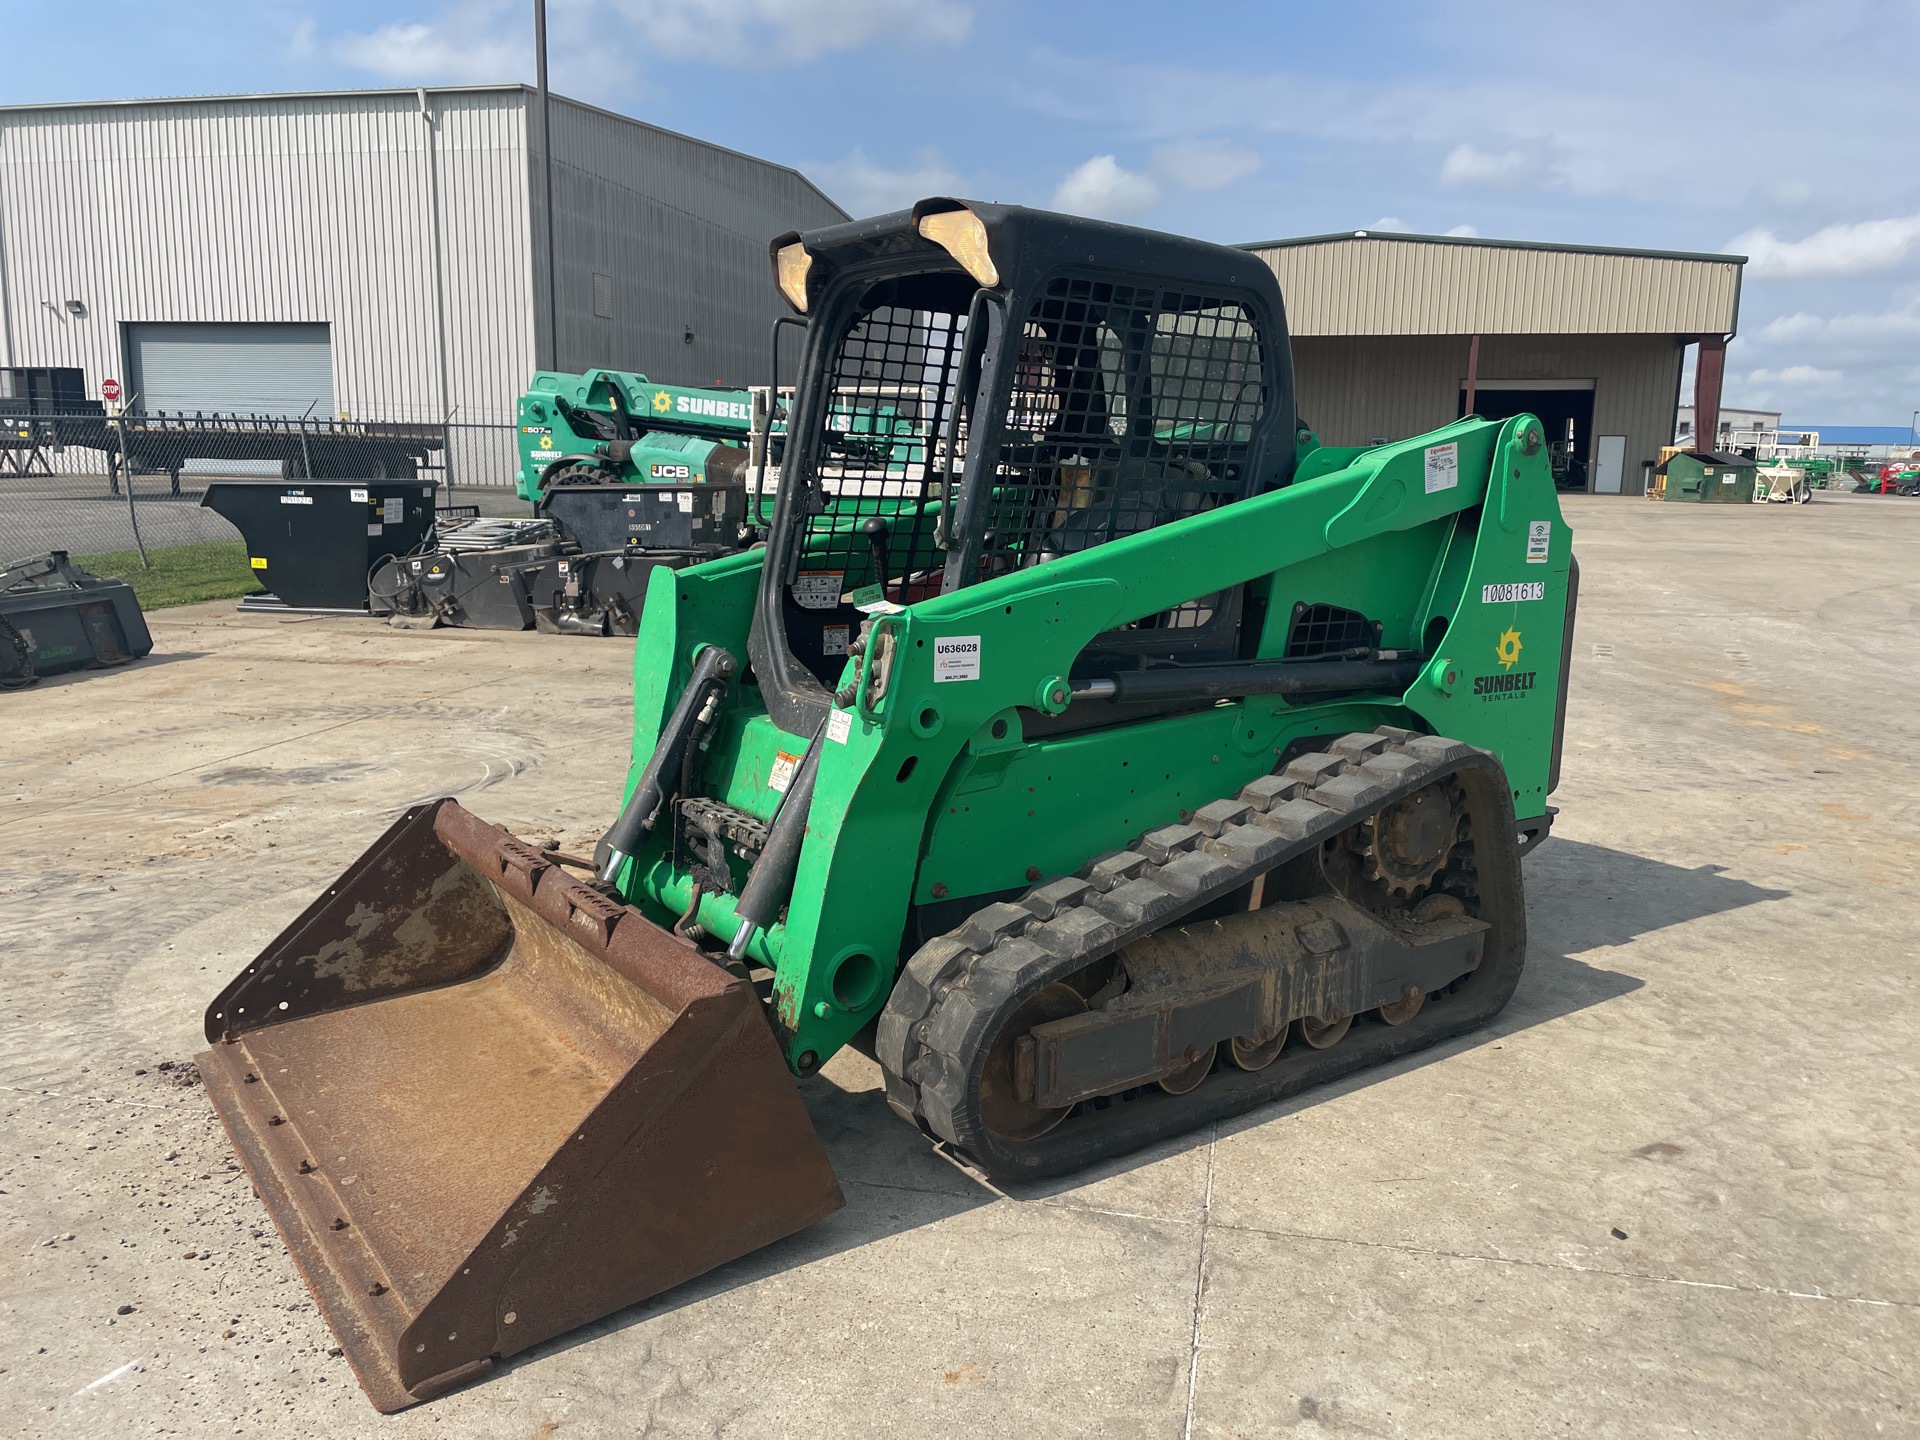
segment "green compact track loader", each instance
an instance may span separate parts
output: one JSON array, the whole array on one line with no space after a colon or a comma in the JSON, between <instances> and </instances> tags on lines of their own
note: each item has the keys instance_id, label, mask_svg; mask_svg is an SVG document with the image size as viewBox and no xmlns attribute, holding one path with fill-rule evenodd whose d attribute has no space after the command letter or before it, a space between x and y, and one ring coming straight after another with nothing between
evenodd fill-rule
<instances>
[{"instance_id":1,"label":"green compact track loader","mask_svg":"<svg viewBox=\"0 0 1920 1440\"><path fill-rule=\"evenodd\" d=\"M877 1056L894 1112L998 1181L1058 1175L1419 1049L1486 1023L1513 994L1526 948L1520 856L1546 834L1559 759L1577 575L1539 422L1467 418L1415 439L1363 449L1320 446L1297 415L1282 298L1271 270L1238 249L1010 207L935 198L905 212L777 239L774 279L808 329L766 547L651 577L635 650L635 732L623 806L591 862L527 845L445 799L408 813L212 1002L202 1068L213 1103L372 1399L393 1410L485 1372L494 1362L794 1232L843 1203L795 1083L857 1037ZM884 400L930 418L912 445L844 423L850 406Z\"/></svg>"}]
</instances>

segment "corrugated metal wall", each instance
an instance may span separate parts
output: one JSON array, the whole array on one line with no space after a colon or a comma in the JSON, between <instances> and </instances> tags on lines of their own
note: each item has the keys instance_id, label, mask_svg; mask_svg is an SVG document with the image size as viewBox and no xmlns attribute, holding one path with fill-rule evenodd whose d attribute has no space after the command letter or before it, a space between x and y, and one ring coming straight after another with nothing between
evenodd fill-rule
<instances>
[{"instance_id":1,"label":"corrugated metal wall","mask_svg":"<svg viewBox=\"0 0 1920 1440\"><path fill-rule=\"evenodd\" d=\"M429 102L439 113L439 176L445 262L449 390L459 422L512 423L515 403L533 370L535 349L531 209L525 184L528 121L524 89L495 92L429 92Z\"/></svg>"},{"instance_id":2,"label":"corrugated metal wall","mask_svg":"<svg viewBox=\"0 0 1920 1440\"><path fill-rule=\"evenodd\" d=\"M1378 437L1398 439L1428 431L1456 418L1468 357L1469 337L1453 336L1304 336L1293 340L1298 412L1325 444L1363 445ZM1623 481L1626 493L1638 493L1644 460L1657 460L1659 447L1670 442L1683 347L1675 335L1484 335L1478 373L1484 380L1594 380L1594 433L1627 436Z\"/></svg>"},{"instance_id":3,"label":"corrugated metal wall","mask_svg":"<svg viewBox=\"0 0 1920 1440\"><path fill-rule=\"evenodd\" d=\"M119 325L137 321L326 322L332 329L336 407L358 418L437 419L454 406L457 421L505 421L532 365L532 294L523 91L515 88L427 92L436 124L429 130L412 92L259 97L48 108L0 113L0 245L12 363L81 366L93 395L104 375L124 376ZM437 132L450 374L444 405L438 369L429 139ZM68 298L86 303L84 320L63 312Z\"/></svg>"},{"instance_id":4,"label":"corrugated metal wall","mask_svg":"<svg viewBox=\"0 0 1920 1440\"><path fill-rule=\"evenodd\" d=\"M767 243L781 232L837 222L847 215L796 172L558 97L552 101L557 164L554 179L557 252L558 369L579 370L599 366L638 371L663 381L700 385L765 383L769 324L786 309L773 288ZM611 317L595 315L595 275L611 294ZM531 178L537 216L541 193L537 163Z\"/></svg>"},{"instance_id":5,"label":"corrugated metal wall","mask_svg":"<svg viewBox=\"0 0 1920 1440\"><path fill-rule=\"evenodd\" d=\"M1287 301L1290 329L1301 336L1365 335L1730 333L1735 327L1740 269L1738 262L1368 237L1254 248L1277 275Z\"/></svg>"}]
</instances>

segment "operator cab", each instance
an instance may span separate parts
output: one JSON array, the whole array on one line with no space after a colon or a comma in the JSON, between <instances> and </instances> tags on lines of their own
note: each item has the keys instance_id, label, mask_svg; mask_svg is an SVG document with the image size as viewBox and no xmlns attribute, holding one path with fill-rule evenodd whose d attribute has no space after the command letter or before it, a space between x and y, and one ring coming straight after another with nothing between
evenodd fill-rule
<instances>
[{"instance_id":1,"label":"operator cab","mask_svg":"<svg viewBox=\"0 0 1920 1440\"><path fill-rule=\"evenodd\" d=\"M780 238L772 249L782 294L811 319L800 381L794 396L780 488L750 650L774 722L795 734L816 730L866 617L1180 520L1283 484L1293 471L1294 419L1291 368L1277 283L1256 257L1112 224L972 202L926 200L910 212ZM1082 662L1130 669L1151 660L1228 660L1238 655L1247 594L1236 588L1131 621L1097 640Z\"/></svg>"}]
</instances>

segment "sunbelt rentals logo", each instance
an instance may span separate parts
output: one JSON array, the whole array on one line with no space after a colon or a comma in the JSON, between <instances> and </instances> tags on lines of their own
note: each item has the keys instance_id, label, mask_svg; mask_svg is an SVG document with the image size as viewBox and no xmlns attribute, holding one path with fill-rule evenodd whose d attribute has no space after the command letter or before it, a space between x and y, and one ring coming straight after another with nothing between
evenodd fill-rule
<instances>
[{"instance_id":1,"label":"sunbelt rentals logo","mask_svg":"<svg viewBox=\"0 0 1920 1440\"><path fill-rule=\"evenodd\" d=\"M1499 636L1495 649L1495 657L1503 673L1476 676L1474 680L1474 694L1485 701L1521 697L1532 690L1538 673L1531 670L1522 672L1514 669L1520 659L1523 647L1520 633L1517 628L1509 627Z\"/></svg>"}]
</instances>

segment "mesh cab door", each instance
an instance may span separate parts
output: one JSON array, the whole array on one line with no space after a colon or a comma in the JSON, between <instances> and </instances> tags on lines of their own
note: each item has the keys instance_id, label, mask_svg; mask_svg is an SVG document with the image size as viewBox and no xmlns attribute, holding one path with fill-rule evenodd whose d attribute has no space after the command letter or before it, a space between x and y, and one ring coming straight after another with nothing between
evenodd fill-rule
<instances>
[{"instance_id":1,"label":"mesh cab door","mask_svg":"<svg viewBox=\"0 0 1920 1440\"><path fill-rule=\"evenodd\" d=\"M1266 401L1261 332L1251 307L1234 297L1197 293L1156 280L1065 272L1046 281L1019 320L1019 335L991 465L974 465L959 522L966 545L948 564L948 586L1036 565L1233 503L1251 492ZM1234 653L1244 598L1235 591L1203 595L1100 636L1088 660L1154 656L1195 660Z\"/></svg>"}]
</instances>

